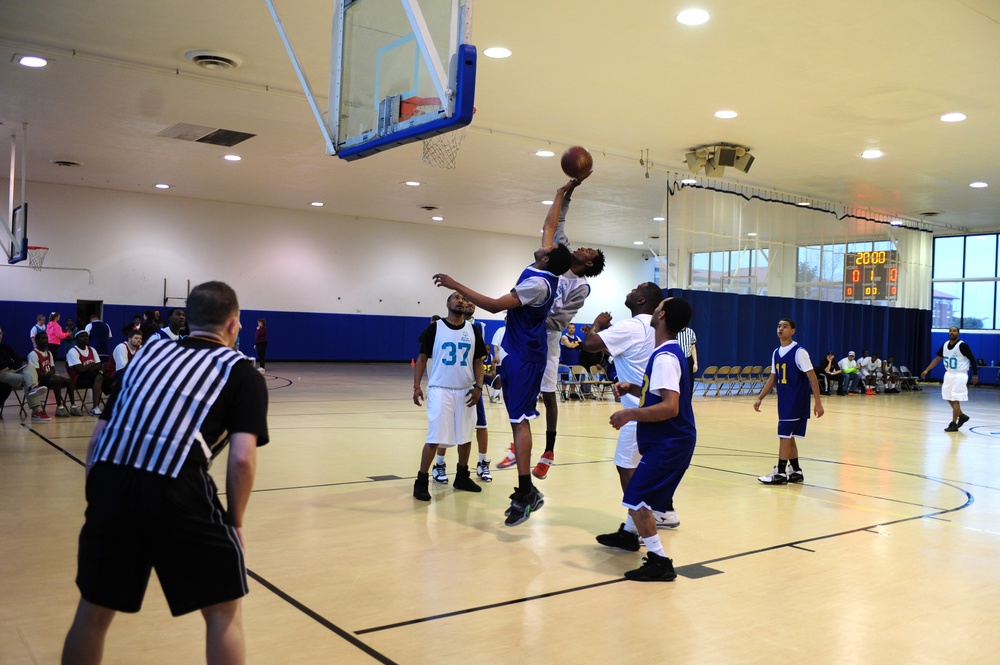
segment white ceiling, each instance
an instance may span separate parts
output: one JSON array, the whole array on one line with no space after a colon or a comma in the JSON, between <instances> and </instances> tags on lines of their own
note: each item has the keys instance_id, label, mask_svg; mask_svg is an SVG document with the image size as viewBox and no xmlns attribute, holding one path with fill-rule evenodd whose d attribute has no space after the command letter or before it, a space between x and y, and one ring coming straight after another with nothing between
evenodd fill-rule
<instances>
[{"instance_id":1,"label":"white ceiling","mask_svg":"<svg viewBox=\"0 0 1000 665\"><path fill-rule=\"evenodd\" d=\"M996 0L691 0L630 0L620 3L572 0L475 0L473 40L480 52L475 118L453 172L421 164L419 143L350 163L324 155L323 140L263 0L195 0L145 1L9 0L0 5L0 148L28 122L28 179L36 181L306 210L312 200L326 203L317 213L433 224L421 206L436 205L447 226L536 235L546 209L538 203L565 181L556 160L534 157L535 149L583 144L595 152L595 174L576 194L569 235L574 241L628 247L658 231L651 218L662 210L670 171L685 171L684 152L697 145L728 141L750 147L757 160L748 175L729 168L725 175L751 185L914 219L926 211L939 211L933 222L942 232L1000 229L1000 3ZM288 34L325 111L333 0L274 0ZM157 133L179 121L257 134L233 149L160 138ZM240 68L216 74L197 68L182 56L191 49L215 49L239 55ZM709 10L713 20L700 27L681 26L673 17L691 3ZM38 71L16 65L13 56L27 53L46 55L52 64ZM481 50L500 44L514 51L506 61L484 58ZM951 125L938 119L951 110L964 112L969 120ZM859 153L874 146L886 153L880 160L862 160ZM648 180L638 158L646 148L654 165ZM737 110L739 118L721 121L712 115L719 109ZM236 165L220 159L229 150L244 156ZM58 167L51 160L81 161L78 168ZM989 189L970 189L971 181L987 181ZM423 182L418 189L401 185L405 179ZM159 181L172 184L170 191L152 189Z\"/></svg>"}]
</instances>

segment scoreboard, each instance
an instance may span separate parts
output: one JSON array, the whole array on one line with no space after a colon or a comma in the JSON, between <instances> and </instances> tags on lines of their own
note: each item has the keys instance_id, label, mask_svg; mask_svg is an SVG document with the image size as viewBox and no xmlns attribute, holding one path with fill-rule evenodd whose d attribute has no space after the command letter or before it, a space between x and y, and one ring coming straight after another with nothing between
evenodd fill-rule
<instances>
[{"instance_id":1,"label":"scoreboard","mask_svg":"<svg viewBox=\"0 0 1000 665\"><path fill-rule=\"evenodd\" d=\"M893 301L897 299L899 276L898 254L896 250L882 250L880 251L866 251L846 254L844 268L844 301Z\"/></svg>"}]
</instances>

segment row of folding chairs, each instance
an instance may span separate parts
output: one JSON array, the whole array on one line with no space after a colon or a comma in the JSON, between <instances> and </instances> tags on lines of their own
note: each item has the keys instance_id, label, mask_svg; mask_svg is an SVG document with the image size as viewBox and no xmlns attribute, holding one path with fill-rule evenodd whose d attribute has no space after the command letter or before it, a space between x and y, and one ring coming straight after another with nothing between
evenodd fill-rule
<instances>
[{"instance_id":1,"label":"row of folding chairs","mask_svg":"<svg viewBox=\"0 0 1000 665\"><path fill-rule=\"evenodd\" d=\"M699 377L694 378L696 391L698 386L702 386L702 395L707 396L713 387L715 391L714 396L720 396L725 389L725 395L741 395L745 389L746 394L751 394L762 387L771 374L771 367L758 365L754 366L713 366L706 368Z\"/></svg>"},{"instance_id":2,"label":"row of folding chairs","mask_svg":"<svg viewBox=\"0 0 1000 665\"><path fill-rule=\"evenodd\" d=\"M593 365L588 369L581 365L568 366L560 365L558 371L558 383L557 388L561 396L562 401L566 401L574 395L580 399L605 399L606 395L613 392L612 387L615 383L610 380L601 366Z\"/></svg>"}]
</instances>

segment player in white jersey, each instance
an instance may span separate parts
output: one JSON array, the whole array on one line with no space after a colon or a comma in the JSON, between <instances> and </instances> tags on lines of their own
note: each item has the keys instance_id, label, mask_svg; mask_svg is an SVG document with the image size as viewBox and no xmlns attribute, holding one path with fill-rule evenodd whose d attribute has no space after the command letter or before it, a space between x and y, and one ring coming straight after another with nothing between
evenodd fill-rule
<instances>
[{"instance_id":1,"label":"player in white jersey","mask_svg":"<svg viewBox=\"0 0 1000 665\"><path fill-rule=\"evenodd\" d=\"M959 339L959 327L952 326L949 330L949 341L944 344L921 375L922 380L943 358L946 370L942 387L942 397L951 405L953 414L951 423L944 429L948 432L955 432L970 419L961 409L961 402L968 401L968 373L971 368L973 385L978 385L978 363L968 344Z\"/></svg>"},{"instance_id":2,"label":"player in white jersey","mask_svg":"<svg viewBox=\"0 0 1000 665\"><path fill-rule=\"evenodd\" d=\"M471 449L471 440L476 418L476 405L482 395L483 362L486 352L479 327L466 320L467 301L460 293L454 292L447 298L448 316L431 324L420 336L421 346L414 368L413 402L420 407L424 396L421 383L429 357L431 361L427 395L428 431L413 492L415 498L422 501L430 501L429 484L429 470L438 448L458 446L458 463L454 485L454 489L480 493L481 487L472 481L468 465Z\"/></svg>"},{"instance_id":3,"label":"player in white jersey","mask_svg":"<svg viewBox=\"0 0 1000 665\"><path fill-rule=\"evenodd\" d=\"M532 472L536 478L545 479L554 459L554 450L558 419L558 403L556 397L557 376L561 348L560 342L563 332L583 305L590 292L590 286L586 278L600 275L605 265L605 255L599 250L583 247L572 251L573 260L570 269L559 277L555 300L546 320L547 338L547 361L541 384L541 391L546 413L546 448ZM573 191L590 173L578 179L573 179L559 189L546 217L543 229L543 245L558 243L573 249L565 232L566 215ZM507 468L516 464L516 456L512 446L504 460L498 464L498 468Z\"/></svg>"}]
</instances>

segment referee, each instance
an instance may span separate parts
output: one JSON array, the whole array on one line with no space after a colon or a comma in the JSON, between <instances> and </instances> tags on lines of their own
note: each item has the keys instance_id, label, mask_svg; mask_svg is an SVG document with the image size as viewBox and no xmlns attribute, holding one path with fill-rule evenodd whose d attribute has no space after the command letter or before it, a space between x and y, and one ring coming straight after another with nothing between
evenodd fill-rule
<instances>
[{"instance_id":1,"label":"referee","mask_svg":"<svg viewBox=\"0 0 1000 665\"><path fill-rule=\"evenodd\" d=\"M696 345L697 338L695 333L692 328L687 327L677 334L677 339L682 348L687 361L690 374L692 378L691 384L692 396L694 392L695 381L693 379L698 370L698 359Z\"/></svg>"},{"instance_id":2,"label":"referee","mask_svg":"<svg viewBox=\"0 0 1000 665\"><path fill-rule=\"evenodd\" d=\"M85 523L79 537L77 585L82 595L64 646L63 663L97 663L101 661L106 634L117 611L139 612L151 572L154 568L174 617L200 609L207 624L207 662L244 663L245 655L240 598L248 594L242 528L255 474L257 446L267 443L267 393L264 380L246 358L232 349L240 329L238 300L234 290L222 282L209 282L193 288L186 306L191 335L179 341L153 340L143 346L128 365L122 381L112 393L88 444ZM223 508L207 468L229 442L226 481L227 508Z\"/></svg>"}]
</instances>

